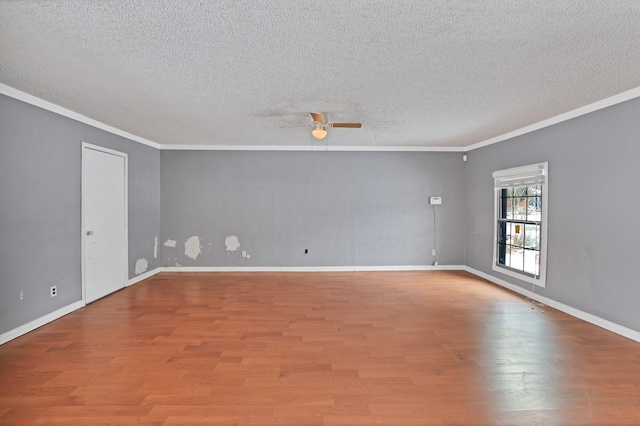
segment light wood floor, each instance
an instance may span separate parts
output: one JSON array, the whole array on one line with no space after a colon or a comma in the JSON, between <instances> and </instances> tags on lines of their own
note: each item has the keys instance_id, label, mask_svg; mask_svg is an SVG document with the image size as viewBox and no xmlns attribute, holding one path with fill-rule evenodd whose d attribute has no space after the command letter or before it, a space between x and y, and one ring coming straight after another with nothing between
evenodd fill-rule
<instances>
[{"instance_id":1,"label":"light wood floor","mask_svg":"<svg viewBox=\"0 0 640 426\"><path fill-rule=\"evenodd\" d=\"M520 297L462 272L382 272L378 273L233 273L161 274L112 295L0 347L0 424L103 425L131 424L152 425L591 425L640 424L640 344L556 311L528 303Z\"/></svg>"}]
</instances>

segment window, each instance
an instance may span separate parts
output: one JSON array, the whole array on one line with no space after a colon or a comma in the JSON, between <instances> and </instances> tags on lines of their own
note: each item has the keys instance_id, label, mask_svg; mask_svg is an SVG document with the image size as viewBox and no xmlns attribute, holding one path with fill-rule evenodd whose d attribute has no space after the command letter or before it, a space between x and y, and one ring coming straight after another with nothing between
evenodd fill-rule
<instances>
[{"instance_id":1,"label":"window","mask_svg":"<svg viewBox=\"0 0 640 426\"><path fill-rule=\"evenodd\" d=\"M495 193L494 222L495 226L493 270L500 272L543 287L545 286L546 270L547 191L548 183L547 169L549 163L542 163L493 172Z\"/></svg>"}]
</instances>

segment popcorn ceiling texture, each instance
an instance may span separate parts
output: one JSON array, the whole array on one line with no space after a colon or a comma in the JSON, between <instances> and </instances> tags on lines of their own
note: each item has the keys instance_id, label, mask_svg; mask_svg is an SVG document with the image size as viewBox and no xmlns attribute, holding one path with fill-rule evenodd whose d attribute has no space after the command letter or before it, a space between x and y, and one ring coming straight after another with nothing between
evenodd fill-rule
<instances>
[{"instance_id":1,"label":"popcorn ceiling texture","mask_svg":"<svg viewBox=\"0 0 640 426\"><path fill-rule=\"evenodd\" d=\"M125 131L161 144L218 145L315 145L309 129L288 126L310 124L309 112L327 112L332 121L362 121L363 129L330 129L325 143L338 146L467 146L640 86L640 1L566 0L491 2L477 0L417 1L226 1L209 2L186 0L172 2L144 1L0 1L0 82Z\"/></svg>"}]
</instances>

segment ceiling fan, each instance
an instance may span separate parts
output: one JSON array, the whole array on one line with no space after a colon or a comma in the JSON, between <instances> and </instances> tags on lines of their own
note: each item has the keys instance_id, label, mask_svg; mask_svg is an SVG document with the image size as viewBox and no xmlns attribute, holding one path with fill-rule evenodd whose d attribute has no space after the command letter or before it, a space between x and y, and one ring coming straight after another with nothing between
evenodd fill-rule
<instances>
[{"instance_id":1,"label":"ceiling fan","mask_svg":"<svg viewBox=\"0 0 640 426\"><path fill-rule=\"evenodd\" d=\"M334 123L328 122L325 113L313 113L309 113L314 121L313 126L315 127L312 131L313 137L317 139L322 139L326 137L327 133L325 127L346 128L360 128L362 127L361 123Z\"/></svg>"}]
</instances>

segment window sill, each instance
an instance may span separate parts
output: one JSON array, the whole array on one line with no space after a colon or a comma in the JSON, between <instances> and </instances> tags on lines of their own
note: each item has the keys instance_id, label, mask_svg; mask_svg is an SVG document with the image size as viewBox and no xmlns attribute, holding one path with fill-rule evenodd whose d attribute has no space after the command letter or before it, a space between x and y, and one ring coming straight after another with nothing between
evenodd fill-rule
<instances>
[{"instance_id":1,"label":"window sill","mask_svg":"<svg viewBox=\"0 0 640 426\"><path fill-rule=\"evenodd\" d=\"M537 286L544 288L546 284L544 277L534 278L517 272L510 269L501 267L494 263L492 264L492 270L500 273Z\"/></svg>"}]
</instances>

